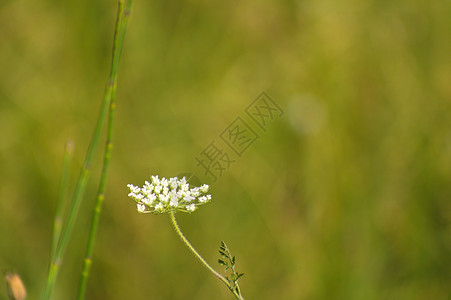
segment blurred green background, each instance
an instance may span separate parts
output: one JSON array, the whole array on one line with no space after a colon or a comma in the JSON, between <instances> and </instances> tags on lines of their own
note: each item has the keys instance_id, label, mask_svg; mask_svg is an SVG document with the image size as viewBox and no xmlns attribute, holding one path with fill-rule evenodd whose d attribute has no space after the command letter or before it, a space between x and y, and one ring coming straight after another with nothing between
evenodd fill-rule
<instances>
[{"instance_id":1,"label":"blurred green background","mask_svg":"<svg viewBox=\"0 0 451 300\"><path fill-rule=\"evenodd\" d=\"M213 202L191 215L178 214L179 224L198 251L215 267L220 239L224 239L237 259L237 270L246 274L240 283L245 299L449 299L451 291L451 1L311 1L269 0L229 1L134 1L119 75L114 146L105 203L101 219L87 299L233 299L228 290L195 260L172 230L168 216L138 215L133 202L127 198L126 183L140 184L152 174L169 177L190 171L206 181L194 158L214 139L221 146L219 135L264 90L284 109L284 115L270 123L266 132L258 131L261 136L212 186ZM76 146L71 176L75 180L95 123L108 74L116 1L60 1L2 0L0 10L0 269L18 271L28 289L29 299L37 299L45 283L50 251L51 235L65 142L70 138ZM75 299L98 179L101 156L99 152L54 294L54 299ZM6 290L1 288L0 299L6 299Z\"/></svg>"}]
</instances>

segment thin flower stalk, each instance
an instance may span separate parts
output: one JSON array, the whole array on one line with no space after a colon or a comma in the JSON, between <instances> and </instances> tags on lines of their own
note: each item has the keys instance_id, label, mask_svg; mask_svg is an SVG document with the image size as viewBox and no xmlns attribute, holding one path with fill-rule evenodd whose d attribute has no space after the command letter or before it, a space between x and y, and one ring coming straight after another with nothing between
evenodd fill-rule
<instances>
[{"instance_id":1,"label":"thin flower stalk","mask_svg":"<svg viewBox=\"0 0 451 300\"><path fill-rule=\"evenodd\" d=\"M134 186L132 183L127 185L129 192L128 196L135 201L138 213L169 214L171 222L177 234L188 248L201 263L213 274L227 286L237 299L243 299L240 293L239 287L236 283L238 279L241 275L233 281L228 280L212 268L205 260L195 249L184 235L181 230L175 218L175 212L193 213L200 206L210 202L212 198L210 194L205 194L209 191L209 186L205 184L199 187L190 187L185 177L180 179L176 177L170 178L169 180L163 177L161 179L157 176L151 176L151 181L146 181L142 187Z\"/></svg>"}]
</instances>

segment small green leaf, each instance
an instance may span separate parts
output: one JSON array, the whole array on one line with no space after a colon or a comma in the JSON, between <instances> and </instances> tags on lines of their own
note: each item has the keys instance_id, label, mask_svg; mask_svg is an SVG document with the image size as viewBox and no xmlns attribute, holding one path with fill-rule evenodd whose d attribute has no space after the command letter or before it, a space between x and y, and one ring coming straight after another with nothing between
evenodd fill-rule
<instances>
[{"instance_id":1,"label":"small green leaf","mask_svg":"<svg viewBox=\"0 0 451 300\"><path fill-rule=\"evenodd\" d=\"M227 265L223 260L219 259L218 258L218 263L221 265L227 266Z\"/></svg>"}]
</instances>

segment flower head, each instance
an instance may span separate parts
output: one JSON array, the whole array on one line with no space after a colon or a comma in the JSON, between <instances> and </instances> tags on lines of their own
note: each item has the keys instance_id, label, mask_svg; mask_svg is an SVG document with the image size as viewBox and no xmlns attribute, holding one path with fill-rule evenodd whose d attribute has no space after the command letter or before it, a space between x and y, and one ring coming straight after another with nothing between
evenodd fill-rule
<instances>
[{"instance_id":1,"label":"flower head","mask_svg":"<svg viewBox=\"0 0 451 300\"><path fill-rule=\"evenodd\" d=\"M196 210L198 206L207 203L211 200L211 195L207 194L209 186L205 184L200 187L192 187L191 189L184 176L181 180L175 177L169 179L163 178L158 178L158 176L152 176L151 182L145 181L144 187L138 187L131 184L126 185L130 191L128 195L131 199L135 201L137 205L137 211L140 213L149 213L160 214L168 212L180 211L190 213Z\"/></svg>"}]
</instances>

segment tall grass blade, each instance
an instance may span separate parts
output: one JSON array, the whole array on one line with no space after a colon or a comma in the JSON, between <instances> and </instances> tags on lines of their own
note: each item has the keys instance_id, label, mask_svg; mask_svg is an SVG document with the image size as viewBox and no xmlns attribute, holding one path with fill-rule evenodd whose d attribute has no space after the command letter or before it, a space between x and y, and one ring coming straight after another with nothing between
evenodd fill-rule
<instances>
[{"instance_id":1,"label":"tall grass blade","mask_svg":"<svg viewBox=\"0 0 451 300\"><path fill-rule=\"evenodd\" d=\"M124 5L123 1L119 1L114 38L110 76L107 85L105 94L110 96L109 115L107 130L107 138L105 148L103 166L97 195L92 218L90 231L81 276L78 294L78 299L84 299L87 282L89 276L95 239L104 200L104 195L107 178L107 173L111 156L113 132L115 105L115 100L117 81L117 73L123 46L125 34L128 23L132 1L128 0L124 9Z\"/></svg>"}]
</instances>

